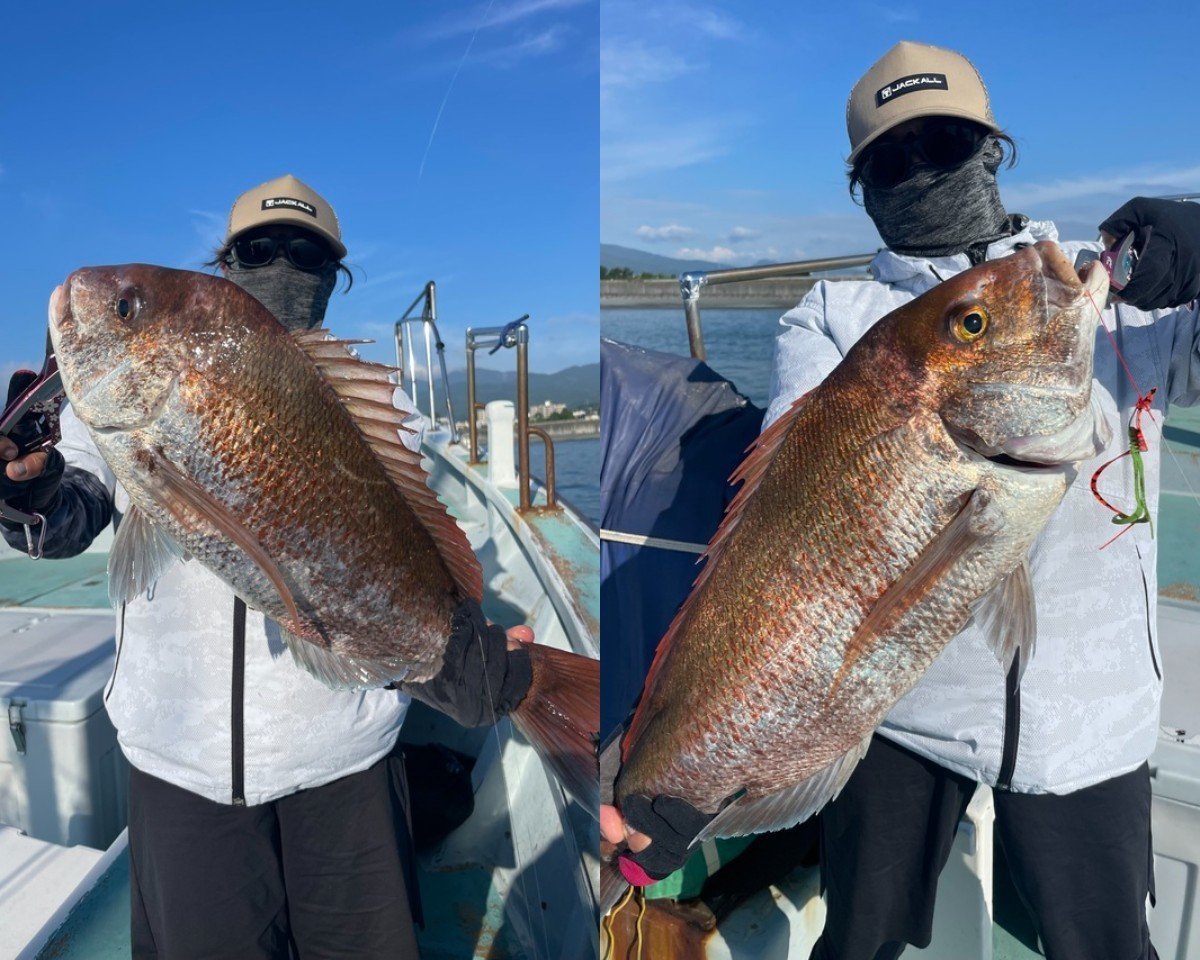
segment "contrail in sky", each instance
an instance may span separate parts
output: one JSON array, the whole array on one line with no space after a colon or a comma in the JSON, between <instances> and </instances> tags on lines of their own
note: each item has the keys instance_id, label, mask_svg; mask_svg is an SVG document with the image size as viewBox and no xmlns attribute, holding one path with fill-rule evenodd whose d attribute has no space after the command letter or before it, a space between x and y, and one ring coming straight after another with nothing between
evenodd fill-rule
<instances>
[{"instance_id":1,"label":"contrail in sky","mask_svg":"<svg viewBox=\"0 0 1200 960\"><path fill-rule=\"evenodd\" d=\"M495 0L489 0L488 5L480 21L472 33L463 55L449 84L438 111L421 161L418 177L418 181L422 180L424 167L438 127L441 117L458 76L469 55L477 34L486 22Z\"/></svg>"}]
</instances>

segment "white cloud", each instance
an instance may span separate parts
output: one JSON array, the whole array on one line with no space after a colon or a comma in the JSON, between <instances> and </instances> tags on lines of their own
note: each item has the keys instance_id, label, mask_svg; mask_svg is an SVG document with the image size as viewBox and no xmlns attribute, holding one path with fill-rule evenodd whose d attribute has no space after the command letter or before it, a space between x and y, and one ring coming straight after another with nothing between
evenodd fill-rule
<instances>
[{"instance_id":1,"label":"white cloud","mask_svg":"<svg viewBox=\"0 0 1200 960\"><path fill-rule=\"evenodd\" d=\"M704 162L725 152L727 148L728 138L719 122L697 121L686 126L678 127L657 127L657 137L651 138L615 140L608 138L601 144L601 181L618 181L632 179L651 173L673 171Z\"/></svg>"},{"instance_id":2,"label":"white cloud","mask_svg":"<svg viewBox=\"0 0 1200 960\"><path fill-rule=\"evenodd\" d=\"M761 236L761 231L741 226L736 226L728 233L727 240L730 243L737 243L757 238Z\"/></svg>"},{"instance_id":3,"label":"white cloud","mask_svg":"<svg viewBox=\"0 0 1200 960\"><path fill-rule=\"evenodd\" d=\"M1039 205L1096 197L1117 196L1126 199L1139 194L1186 191L1200 182L1200 164L1176 169L1161 169L1145 168L1138 170L1094 174L1039 183L1014 184L1002 190L1002 195L1009 208L1033 208Z\"/></svg>"},{"instance_id":4,"label":"white cloud","mask_svg":"<svg viewBox=\"0 0 1200 960\"><path fill-rule=\"evenodd\" d=\"M425 33L428 39L437 39L469 34L479 29L490 29L521 22L542 14L566 10L594 2L594 0L513 0L513 2L488 4L479 4L468 12L446 19Z\"/></svg>"},{"instance_id":5,"label":"white cloud","mask_svg":"<svg viewBox=\"0 0 1200 960\"><path fill-rule=\"evenodd\" d=\"M744 38L746 32L743 23L717 10L687 5L681 9L679 15L685 18L689 29L697 31L717 40L731 40Z\"/></svg>"},{"instance_id":6,"label":"white cloud","mask_svg":"<svg viewBox=\"0 0 1200 960\"><path fill-rule=\"evenodd\" d=\"M640 86L649 83L659 83L671 80L697 68L681 55L667 48L650 46L640 39L626 40L607 40L602 43L600 51L600 71L602 95L613 89L621 87L627 88Z\"/></svg>"},{"instance_id":7,"label":"white cloud","mask_svg":"<svg viewBox=\"0 0 1200 960\"><path fill-rule=\"evenodd\" d=\"M866 3L864 8L869 17L891 24L910 23L916 23L921 19L916 7L900 4L886 4Z\"/></svg>"},{"instance_id":8,"label":"white cloud","mask_svg":"<svg viewBox=\"0 0 1200 960\"><path fill-rule=\"evenodd\" d=\"M676 224L669 224L659 227L653 227L646 225L639 226L635 232L639 238L654 242L659 242L690 239L697 232L691 228Z\"/></svg>"},{"instance_id":9,"label":"white cloud","mask_svg":"<svg viewBox=\"0 0 1200 960\"><path fill-rule=\"evenodd\" d=\"M687 247L678 249L675 256L684 259L695 259L728 263L739 256L735 251L727 247L716 245L710 249L694 248Z\"/></svg>"},{"instance_id":10,"label":"white cloud","mask_svg":"<svg viewBox=\"0 0 1200 960\"><path fill-rule=\"evenodd\" d=\"M392 284L398 281L410 283L416 288L416 274L411 270L397 270L385 271L378 274L372 274L364 269L361 272L361 279L357 278L353 289L355 290L379 287Z\"/></svg>"},{"instance_id":11,"label":"white cloud","mask_svg":"<svg viewBox=\"0 0 1200 960\"><path fill-rule=\"evenodd\" d=\"M514 41L505 45L478 53L472 58L475 63L493 63L506 67L526 59L551 53L561 48L567 31L562 26L553 26L541 31L523 35Z\"/></svg>"},{"instance_id":12,"label":"white cloud","mask_svg":"<svg viewBox=\"0 0 1200 960\"><path fill-rule=\"evenodd\" d=\"M680 108L679 85L672 82L706 72L720 47L747 36L741 22L709 4L663 0L649 5L638 0L607 0L602 4L600 63L601 111L601 179L606 182L630 180L650 174L670 172L701 163L727 152L733 127L745 124L745 115L718 117L708 113L696 118Z\"/></svg>"}]
</instances>

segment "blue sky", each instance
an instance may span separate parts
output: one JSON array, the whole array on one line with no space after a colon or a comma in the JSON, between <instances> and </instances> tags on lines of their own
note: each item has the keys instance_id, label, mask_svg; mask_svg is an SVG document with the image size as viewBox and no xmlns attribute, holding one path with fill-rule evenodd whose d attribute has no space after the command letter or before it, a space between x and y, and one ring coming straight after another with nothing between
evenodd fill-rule
<instances>
[{"instance_id":1,"label":"blue sky","mask_svg":"<svg viewBox=\"0 0 1200 960\"><path fill-rule=\"evenodd\" d=\"M989 88L995 117L1018 142L1020 163L1000 175L1001 195L1010 211L1056 220L1065 239L1095 239L1097 223L1129 197L1200 191L1200 115L1190 69L1200 17L1195 4L1010 2L1002 4L890 2L795 3L778 0L751 3L603 0L601 16L602 240L670 255L740 263L866 252L881 244L870 221L845 190L845 100L855 80L896 41L907 39L954 48L974 60Z\"/></svg>"},{"instance_id":2,"label":"blue sky","mask_svg":"<svg viewBox=\"0 0 1200 960\"><path fill-rule=\"evenodd\" d=\"M597 0L505 0L408 3L69 3L16 5L6 11L4 54L0 61L0 255L7 291L0 309L0 376L18 364L41 360L49 292L78 266L139 261L197 270L222 237L229 206L241 191L290 171L326 196L339 213L357 280L348 296L334 295L327 322L340 335L390 339L391 322L431 277L439 282L439 306L453 366L462 366L463 330L532 314L531 368L546 371L597 359L598 53ZM437 112L477 27L473 45L448 98L419 177ZM365 352L385 360L389 349L377 346ZM487 364L512 367L511 354Z\"/></svg>"}]
</instances>

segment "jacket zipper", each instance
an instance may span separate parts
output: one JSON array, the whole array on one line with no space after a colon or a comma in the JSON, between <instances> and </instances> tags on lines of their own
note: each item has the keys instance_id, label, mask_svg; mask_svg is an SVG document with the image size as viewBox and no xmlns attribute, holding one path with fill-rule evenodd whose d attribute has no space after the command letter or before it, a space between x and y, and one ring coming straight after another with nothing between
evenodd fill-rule
<instances>
[{"instance_id":1,"label":"jacket zipper","mask_svg":"<svg viewBox=\"0 0 1200 960\"><path fill-rule=\"evenodd\" d=\"M244 737L243 724L244 704L246 604L239 598L235 598L233 628L231 713L232 802L233 806L245 806L244 785Z\"/></svg>"},{"instance_id":2,"label":"jacket zipper","mask_svg":"<svg viewBox=\"0 0 1200 960\"><path fill-rule=\"evenodd\" d=\"M1016 763L1020 728L1020 691L1018 680L1019 659L1014 661L1006 679L1004 738L1003 742L1002 759L996 785L997 789L1010 790Z\"/></svg>"},{"instance_id":3,"label":"jacket zipper","mask_svg":"<svg viewBox=\"0 0 1200 960\"><path fill-rule=\"evenodd\" d=\"M125 614L126 606L123 602L120 609L120 622L116 644L116 650L113 671L103 697L103 701L106 705L115 685L122 651L125 625Z\"/></svg>"},{"instance_id":4,"label":"jacket zipper","mask_svg":"<svg viewBox=\"0 0 1200 960\"><path fill-rule=\"evenodd\" d=\"M1139 564L1144 593L1146 617L1146 633L1148 646L1152 662L1157 679L1162 682L1162 675L1154 649L1152 628L1150 616L1149 590L1145 572ZM1139 549L1139 560L1141 554Z\"/></svg>"}]
</instances>

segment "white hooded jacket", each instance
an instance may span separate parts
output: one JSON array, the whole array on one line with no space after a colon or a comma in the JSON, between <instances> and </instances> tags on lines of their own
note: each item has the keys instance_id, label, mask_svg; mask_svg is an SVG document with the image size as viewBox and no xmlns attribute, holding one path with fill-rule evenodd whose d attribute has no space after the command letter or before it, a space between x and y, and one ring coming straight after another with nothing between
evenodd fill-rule
<instances>
[{"instance_id":1,"label":"white hooded jacket","mask_svg":"<svg viewBox=\"0 0 1200 960\"><path fill-rule=\"evenodd\" d=\"M242 670L234 660L234 591L196 560L174 564L147 593L128 603L117 615L117 659L104 699L126 757L139 770L217 802L256 805L366 769L392 750L410 700L405 693L382 689L357 692L333 691L297 665L281 640L278 625L252 609L247 610ZM88 471L100 479L114 499L116 523L130 501L101 458L86 429L68 406L63 410L61 451L68 465ZM420 433L404 434L405 444L418 448ZM241 703L234 693L241 672ZM418 417L408 421L416 429Z\"/></svg>"},{"instance_id":2,"label":"white hooded jacket","mask_svg":"<svg viewBox=\"0 0 1200 960\"><path fill-rule=\"evenodd\" d=\"M1138 524L1102 552L1099 548L1119 530L1088 487L1095 469L1128 448L1128 424L1138 398L1104 332L1098 329L1093 388L1113 429L1110 449L1080 467L1078 477L1030 551L1037 614L1037 644L1017 697L1007 697L1004 673L981 631L971 624L950 642L919 683L888 714L878 733L960 774L1021 793L1068 793L1135 769L1149 757L1156 743L1162 680L1156 634L1157 548L1147 524ZM970 265L966 254L932 259L904 256L884 249L870 265L874 280L818 282L802 302L782 317L765 428L828 375L855 342L880 318ZM1163 416L1170 404L1191 405L1200 400L1200 325L1195 304L1176 310L1143 312L1122 304L1103 312L1140 389L1159 388L1153 403L1154 423L1145 425L1150 450L1144 455L1147 503L1157 525ZM1020 245L1059 238L1052 222L1031 220L1019 234L989 245L986 259L1002 258ZM1132 465L1127 456L1103 472L1099 489L1112 504L1131 505ZM1062 243L1068 259L1100 244Z\"/></svg>"}]
</instances>

